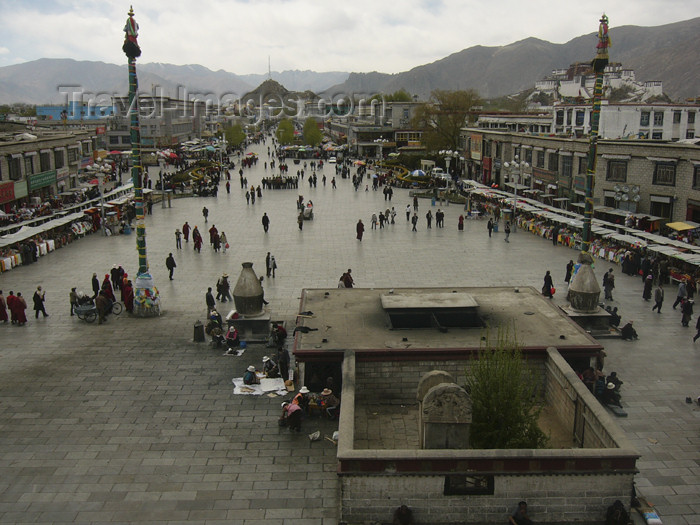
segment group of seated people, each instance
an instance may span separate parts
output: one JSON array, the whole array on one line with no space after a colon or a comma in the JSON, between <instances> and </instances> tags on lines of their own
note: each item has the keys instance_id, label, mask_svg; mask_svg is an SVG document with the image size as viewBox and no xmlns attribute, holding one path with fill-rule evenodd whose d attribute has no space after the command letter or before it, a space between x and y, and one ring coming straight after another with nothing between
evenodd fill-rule
<instances>
[{"instance_id":1,"label":"group of seated people","mask_svg":"<svg viewBox=\"0 0 700 525\"><path fill-rule=\"evenodd\" d=\"M588 367L579 374L580 378L588 388L599 400L602 404L607 405L622 407L620 391L623 381L617 377L617 373L613 371L610 375L606 377L602 370L596 370L592 367Z\"/></svg>"},{"instance_id":2,"label":"group of seated people","mask_svg":"<svg viewBox=\"0 0 700 525\"><path fill-rule=\"evenodd\" d=\"M212 344L217 347L220 347L224 345L227 347L227 353L235 353L240 344L240 339L239 334L235 327L231 326L224 332L223 321L221 316L216 310L212 310L210 313L209 319L205 328L205 332L212 337Z\"/></svg>"},{"instance_id":3,"label":"group of seated people","mask_svg":"<svg viewBox=\"0 0 700 525\"><path fill-rule=\"evenodd\" d=\"M299 431L301 426L301 420L304 415L311 415L313 411L319 410L321 415L336 420L339 416L340 400L334 395L332 389L326 388L319 394L311 392L306 386L303 386L290 402L286 402L282 404L283 411L279 421L281 426L288 426L290 430L295 430Z\"/></svg>"}]
</instances>

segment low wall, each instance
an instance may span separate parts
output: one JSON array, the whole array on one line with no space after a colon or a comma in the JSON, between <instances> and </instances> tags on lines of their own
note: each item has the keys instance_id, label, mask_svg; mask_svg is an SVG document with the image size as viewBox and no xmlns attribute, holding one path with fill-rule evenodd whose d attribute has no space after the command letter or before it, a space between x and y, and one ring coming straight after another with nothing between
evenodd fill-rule
<instances>
[{"instance_id":1,"label":"low wall","mask_svg":"<svg viewBox=\"0 0 700 525\"><path fill-rule=\"evenodd\" d=\"M519 500L527 500L534 520L539 523L593 523L603 521L607 507L617 499L627 503L631 494L638 455L613 423L612 430L600 433L591 429L590 448L596 441L608 443L605 448L522 450L357 450L353 448L354 438L355 402L369 394L377 401L377 377L387 391L394 388L399 376L404 386L395 390L392 401L403 398L415 403L415 389L420 375L429 368L446 370L462 378L465 362L419 361L411 364L391 362L358 362L354 353L347 351L343 364L343 385L338 454L341 495L341 521L347 523L388 522L395 508L404 504L411 507L417 524L505 523ZM589 428L608 426L609 416L596 410L597 400L584 392L568 373L570 368L556 350L546 352L547 362L540 360L542 374L558 385L551 397L567 411L573 394L586 405L590 417ZM374 369L374 382L362 376L369 372ZM409 398L409 377L415 378Z\"/></svg>"},{"instance_id":2,"label":"low wall","mask_svg":"<svg viewBox=\"0 0 700 525\"><path fill-rule=\"evenodd\" d=\"M504 524L520 500L527 500L529 513L536 523L604 523L606 509L617 499L628 502L631 489L631 475L564 475L554 476L532 475L504 475L495 477L493 495L444 495L445 476L416 475L410 476L367 476L353 475L341 476L341 510L342 520L347 523L390 522L394 509L403 504L412 509L416 524Z\"/></svg>"},{"instance_id":3,"label":"low wall","mask_svg":"<svg viewBox=\"0 0 700 525\"><path fill-rule=\"evenodd\" d=\"M582 422L581 428L578 432L581 448L614 448L627 441L624 434L614 422L606 409L602 406L570 367L556 349L548 349L548 358L545 364L546 384L545 397L548 405L552 406L565 427L574 430L577 406L580 413L579 417Z\"/></svg>"}]
</instances>

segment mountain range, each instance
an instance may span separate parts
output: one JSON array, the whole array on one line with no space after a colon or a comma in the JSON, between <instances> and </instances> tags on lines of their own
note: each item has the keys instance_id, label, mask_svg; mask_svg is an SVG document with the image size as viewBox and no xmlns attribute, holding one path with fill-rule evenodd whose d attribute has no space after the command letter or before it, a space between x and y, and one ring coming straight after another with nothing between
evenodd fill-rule
<instances>
[{"instance_id":1,"label":"mountain range","mask_svg":"<svg viewBox=\"0 0 700 525\"><path fill-rule=\"evenodd\" d=\"M591 61L595 51L596 35L591 33L560 44L529 38L504 46L473 46L436 61L396 74L299 71L271 72L271 78L291 91L312 91L327 97L339 94L359 94L390 93L403 89L424 99L435 89L476 89L482 97L488 98L512 94L533 87L535 82L558 68L566 68L570 63ZM635 69L638 80L663 80L665 93L673 99L679 100L700 95L700 18L654 27L622 26L611 29L612 46L610 56L612 62L621 62L625 68ZM36 104L61 103L66 100L64 92L79 89L85 92L105 95L99 102L109 104L111 94L124 95L128 89L125 65L67 59L41 59L0 68L0 103L26 102ZM157 86L165 96L182 97L184 87L189 94L241 97L270 77L264 74L237 75L223 70L213 71L201 65L179 65L156 63L138 64L140 92L149 92Z\"/></svg>"}]
</instances>

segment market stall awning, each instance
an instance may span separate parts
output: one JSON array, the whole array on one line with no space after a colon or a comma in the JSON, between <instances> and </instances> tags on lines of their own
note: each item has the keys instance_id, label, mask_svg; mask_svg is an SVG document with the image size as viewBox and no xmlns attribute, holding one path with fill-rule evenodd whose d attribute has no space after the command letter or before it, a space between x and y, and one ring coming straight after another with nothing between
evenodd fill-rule
<instances>
[{"instance_id":1,"label":"market stall awning","mask_svg":"<svg viewBox=\"0 0 700 525\"><path fill-rule=\"evenodd\" d=\"M667 223L665 226L677 231L684 231L694 229L695 227L684 222L675 222L671 223Z\"/></svg>"}]
</instances>

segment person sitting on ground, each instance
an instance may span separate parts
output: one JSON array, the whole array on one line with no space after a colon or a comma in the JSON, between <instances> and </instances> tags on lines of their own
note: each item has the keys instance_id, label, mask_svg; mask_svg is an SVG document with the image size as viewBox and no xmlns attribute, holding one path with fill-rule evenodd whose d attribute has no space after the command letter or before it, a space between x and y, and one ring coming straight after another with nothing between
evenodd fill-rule
<instances>
[{"instance_id":1,"label":"person sitting on ground","mask_svg":"<svg viewBox=\"0 0 700 525\"><path fill-rule=\"evenodd\" d=\"M622 408L621 401L621 397L619 393L615 389L615 384L611 382L608 383L604 392L601 398L601 402L606 405L613 405Z\"/></svg>"},{"instance_id":2,"label":"person sitting on ground","mask_svg":"<svg viewBox=\"0 0 700 525\"><path fill-rule=\"evenodd\" d=\"M263 371L267 378L275 378L279 377L279 369L276 363L268 356L264 356L262 359L263 363Z\"/></svg>"},{"instance_id":3,"label":"person sitting on ground","mask_svg":"<svg viewBox=\"0 0 700 525\"><path fill-rule=\"evenodd\" d=\"M246 373L244 374L243 381L245 385L252 385L259 384L260 382L257 376L255 367L251 364L247 369Z\"/></svg>"},{"instance_id":4,"label":"person sitting on ground","mask_svg":"<svg viewBox=\"0 0 700 525\"><path fill-rule=\"evenodd\" d=\"M624 382L617 377L617 374L614 370L606 379L606 384L609 383L613 383L615 386L615 392L619 392L621 387L623 383Z\"/></svg>"},{"instance_id":5,"label":"person sitting on ground","mask_svg":"<svg viewBox=\"0 0 700 525\"><path fill-rule=\"evenodd\" d=\"M595 383L597 378L595 371L592 366L584 369L581 375L582 380L591 392L593 392Z\"/></svg>"},{"instance_id":6,"label":"person sitting on ground","mask_svg":"<svg viewBox=\"0 0 700 525\"><path fill-rule=\"evenodd\" d=\"M298 433L301 429L302 410L300 406L296 404L287 402L282 402L282 413L281 420L286 421L286 425L288 426L290 431L296 430Z\"/></svg>"},{"instance_id":7,"label":"person sitting on ground","mask_svg":"<svg viewBox=\"0 0 700 525\"><path fill-rule=\"evenodd\" d=\"M532 525L533 523L529 516L527 512L527 503L524 501L520 501L516 509L513 513L509 518L509 525Z\"/></svg>"},{"instance_id":8,"label":"person sitting on ground","mask_svg":"<svg viewBox=\"0 0 700 525\"><path fill-rule=\"evenodd\" d=\"M629 321L621 330L622 338L624 340L634 340L638 339L638 335L636 331L633 327L633 321Z\"/></svg>"},{"instance_id":9,"label":"person sitting on ground","mask_svg":"<svg viewBox=\"0 0 700 525\"><path fill-rule=\"evenodd\" d=\"M231 326L227 331L225 337L225 342L227 346L230 350L239 346L240 342L239 334L235 327Z\"/></svg>"},{"instance_id":10,"label":"person sitting on ground","mask_svg":"<svg viewBox=\"0 0 700 525\"><path fill-rule=\"evenodd\" d=\"M335 418L337 414L337 410L339 406L340 402L333 394L331 389L326 388L321 392L320 403L322 409L329 418Z\"/></svg>"}]
</instances>

